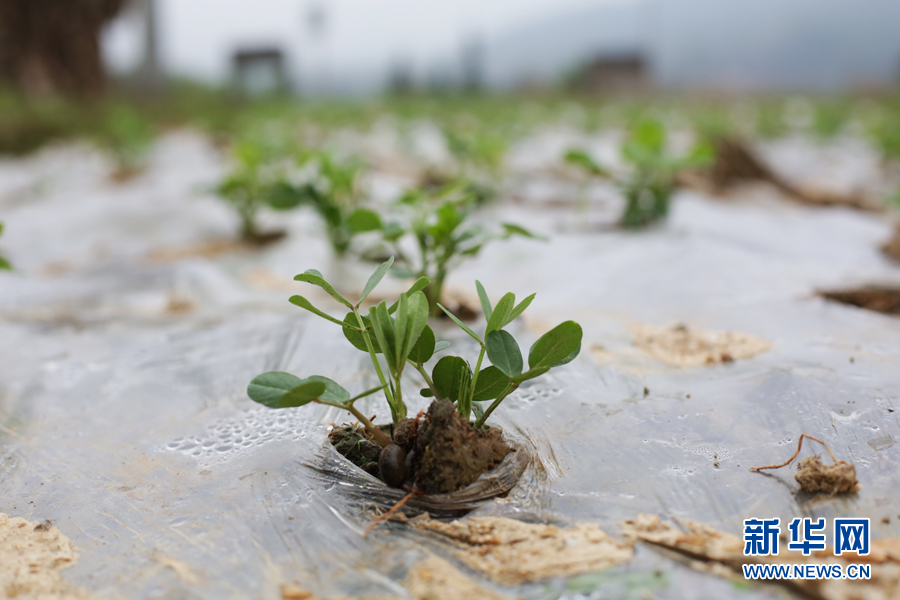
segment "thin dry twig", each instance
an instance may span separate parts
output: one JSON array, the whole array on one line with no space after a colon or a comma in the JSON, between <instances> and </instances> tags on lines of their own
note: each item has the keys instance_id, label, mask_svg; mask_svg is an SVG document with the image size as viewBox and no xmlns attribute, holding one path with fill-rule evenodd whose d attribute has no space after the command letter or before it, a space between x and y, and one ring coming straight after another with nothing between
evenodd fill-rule
<instances>
[{"instance_id":1,"label":"thin dry twig","mask_svg":"<svg viewBox=\"0 0 900 600\"><path fill-rule=\"evenodd\" d=\"M826 443L810 435L804 433L800 435L797 449L793 455L785 462L777 465L772 465L757 467L751 467L749 471L758 471L766 469L777 469L788 465L796 459L800 452L804 438L807 438L823 445L834 463L837 464L838 462L836 458Z\"/></svg>"}]
</instances>

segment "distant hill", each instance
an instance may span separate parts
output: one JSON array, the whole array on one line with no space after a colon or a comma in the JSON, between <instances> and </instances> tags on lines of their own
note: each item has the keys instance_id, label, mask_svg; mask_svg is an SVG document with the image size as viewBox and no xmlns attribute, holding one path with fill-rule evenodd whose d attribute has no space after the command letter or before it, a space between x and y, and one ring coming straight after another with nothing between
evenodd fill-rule
<instances>
[{"instance_id":1,"label":"distant hill","mask_svg":"<svg viewBox=\"0 0 900 600\"><path fill-rule=\"evenodd\" d=\"M528 83L554 83L567 72L600 54L643 53L647 58L655 85L668 88L696 87L739 90L791 89L824 91L863 86L885 86L900 82L900 0L646 0L598 6L548 19L508 33L486 44L486 74L491 87L507 88Z\"/></svg>"}]
</instances>

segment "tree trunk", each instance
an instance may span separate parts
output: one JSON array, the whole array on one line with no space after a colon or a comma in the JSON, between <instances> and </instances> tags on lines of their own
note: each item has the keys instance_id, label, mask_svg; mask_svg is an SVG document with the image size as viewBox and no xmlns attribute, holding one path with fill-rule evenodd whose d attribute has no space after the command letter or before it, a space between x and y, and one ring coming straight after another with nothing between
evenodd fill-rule
<instances>
[{"instance_id":1,"label":"tree trunk","mask_svg":"<svg viewBox=\"0 0 900 600\"><path fill-rule=\"evenodd\" d=\"M100 54L100 37L104 24L120 10L126 0L0 0L0 81L10 84L28 94L42 94L53 93L79 95L91 95L102 91L106 81Z\"/></svg>"}]
</instances>

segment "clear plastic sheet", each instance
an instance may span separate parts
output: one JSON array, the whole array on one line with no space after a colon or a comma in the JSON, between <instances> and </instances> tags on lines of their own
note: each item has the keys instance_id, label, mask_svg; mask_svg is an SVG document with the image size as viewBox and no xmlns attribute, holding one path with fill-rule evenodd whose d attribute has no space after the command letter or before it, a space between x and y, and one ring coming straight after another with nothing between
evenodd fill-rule
<instances>
[{"instance_id":1,"label":"clear plastic sheet","mask_svg":"<svg viewBox=\"0 0 900 600\"><path fill-rule=\"evenodd\" d=\"M326 444L327 425L346 417L322 407L272 411L254 404L244 394L249 379L267 369L326 375L357 391L373 384L364 356L345 343L330 324L313 319L286 301L300 286L290 278L306 268L318 268L349 292L358 291L370 265L334 262L311 214L301 211L278 218L292 237L268 249L206 251L202 245L229 239L237 225L227 209L206 193L224 166L205 141L181 132L160 140L148 171L124 186L107 182L104 159L86 147L53 148L27 160L0 163L0 214L8 226L0 244L19 271L0 275L0 512L35 520L50 519L82 549L80 559L65 577L99 596L135 598L278 598L280 584L293 582L321 594L405 594L398 581L428 551L451 557L446 541L392 522L361 537L372 518L372 490ZM582 322L586 340L577 361L522 388L496 412L495 422L532 449L534 459L507 498L485 504L475 512L562 523L599 520L613 534L617 523L643 512L699 521L737 534L745 517L872 516L875 537L899 536L900 488L897 477L900 430L900 319L826 302L814 296L817 289L873 282L900 283L900 273L876 249L891 231L886 218L842 209L815 209L782 203L764 188L724 201L681 193L665 226L639 233L584 229L573 207L547 207L541 194L574 194L566 181L545 185L521 178L511 185L522 201L487 209L490 218L511 219L551 237L550 243L520 240L494 246L452 275L449 292L475 302L474 279L480 278L495 299L507 291L539 294L515 333L531 343L546 328L568 318ZM774 597L768 589L743 590L641 547L632 563L603 573L525 586L511 591L526 598L577 597L741 598ZM634 347L629 324L676 324L749 333L770 341L774 348L750 360L698 368L669 368ZM862 489L857 496L812 499L790 491L797 487L788 468L765 476L747 469L787 458L803 432L825 439L838 457L855 463ZM473 350L470 340L441 325L437 334L465 353ZM372 399L363 411L385 417L386 405ZM383 294L402 289L403 282L387 280ZM589 216L616 212L591 204ZM411 413L427 407L424 399L415 400Z\"/></svg>"}]
</instances>

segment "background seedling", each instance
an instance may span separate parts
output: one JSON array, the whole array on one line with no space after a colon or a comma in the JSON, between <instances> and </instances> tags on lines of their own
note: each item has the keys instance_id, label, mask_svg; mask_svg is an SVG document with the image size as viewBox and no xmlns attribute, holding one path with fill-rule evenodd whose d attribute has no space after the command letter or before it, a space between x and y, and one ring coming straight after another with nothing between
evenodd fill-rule
<instances>
[{"instance_id":1,"label":"background seedling","mask_svg":"<svg viewBox=\"0 0 900 600\"><path fill-rule=\"evenodd\" d=\"M698 144L686 155L676 157L668 155L665 127L657 120L641 120L631 129L621 151L622 157L630 167L628 175L613 177L608 170L598 164L583 150L571 149L564 156L564 162L580 169L592 177L611 178L616 181L623 193L626 203L619 221L622 227L634 229L644 227L665 218L668 214L670 202L676 186L676 177L679 171L704 165L711 160L712 154L709 145L705 143Z\"/></svg>"},{"instance_id":2,"label":"background seedling","mask_svg":"<svg viewBox=\"0 0 900 600\"><path fill-rule=\"evenodd\" d=\"M0 254L0 270L11 270L12 266L10 262ZM4 225L1 221L0 224L0 236L2 236Z\"/></svg>"},{"instance_id":3,"label":"background seedling","mask_svg":"<svg viewBox=\"0 0 900 600\"><path fill-rule=\"evenodd\" d=\"M340 161L326 152L314 152L297 155L297 166L302 170L311 170L315 175L311 180L301 183L292 183L287 180L281 182L277 191L287 203L308 204L317 212L324 222L326 233L333 250L338 257L344 256L350 248L354 236L361 233L380 230L382 226L381 216L370 208L361 207L362 199L358 181L363 166L359 163L351 160Z\"/></svg>"},{"instance_id":4,"label":"background seedling","mask_svg":"<svg viewBox=\"0 0 900 600\"><path fill-rule=\"evenodd\" d=\"M240 234L243 240L250 243L261 244L283 237L283 232L261 232L257 220L258 213L265 205L277 210L288 210L299 206L303 198L295 194L285 193L286 185L284 181L283 167L274 163L273 156L274 152L257 142L245 140L236 144L234 151L237 164L228 176L219 184L215 192L237 210L241 225Z\"/></svg>"},{"instance_id":5,"label":"background seedling","mask_svg":"<svg viewBox=\"0 0 900 600\"><path fill-rule=\"evenodd\" d=\"M382 227L383 240L391 249L402 266L395 274L406 277L427 278L432 282L425 290L432 316L440 314L437 305L442 298L444 285L448 274L465 259L474 257L490 242L517 236L536 238L534 234L519 226L503 222L501 231L492 231L470 220L476 200L462 185L451 185L434 194L419 189L409 192L400 199L399 204L410 212L410 216L405 223L393 221L385 222ZM415 257L403 249L403 239L414 241Z\"/></svg>"},{"instance_id":6,"label":"background seedling","mask_svg":"<svg viewBox=\"0 0 900 600\"><path fill-rule=\"evenodd\" d=\"M113 177L120 181L130 178L142 170L154 137L154 130L151 122L144 115L125 104L119 104L110 108L106 114L98 135L98 142L110 151L116 160L116 170Z\"/></svg>"}]
</instances>

